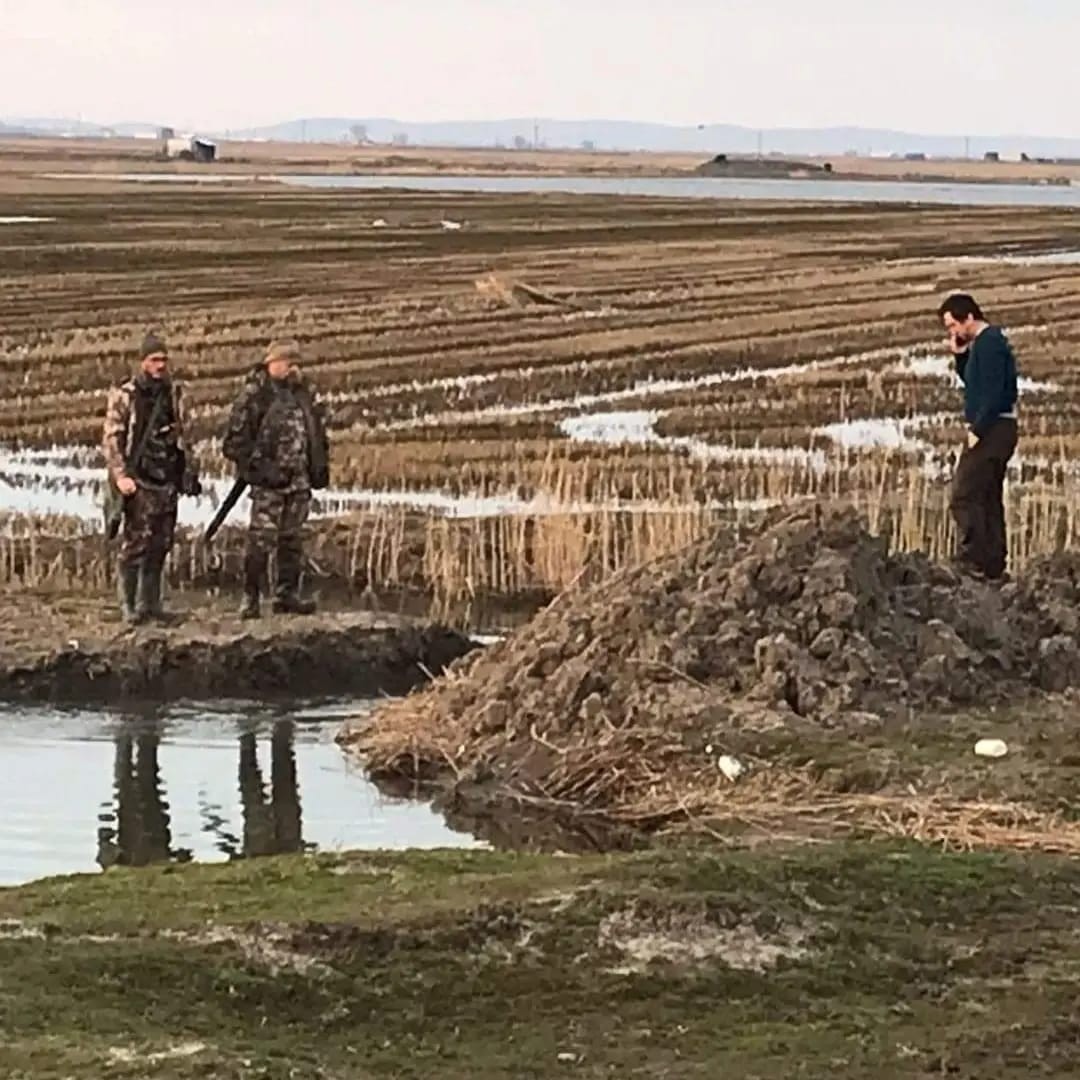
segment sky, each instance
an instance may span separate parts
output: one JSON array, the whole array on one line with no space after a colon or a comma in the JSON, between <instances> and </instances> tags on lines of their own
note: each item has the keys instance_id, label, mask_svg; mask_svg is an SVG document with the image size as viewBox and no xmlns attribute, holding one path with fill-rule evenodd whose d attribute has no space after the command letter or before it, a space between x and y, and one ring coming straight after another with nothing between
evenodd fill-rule
<instances>
[{"instance_id":1,"label":"sky","mask_svg":"<svg viewBox=\"0 0 1080 1080\"><path fill-rule=\"evenodd\" d=\"M472 120L530 116L565 119L626 119L684 124L735 123L756 127L860 125L929 133L1080 135L1079 1L1075 0L570 0L0 0L0 118L62 116L104 123L143 121L190 129L235 129L309 116L385 116L403 120Z\"/></svg>"}]
</instances>

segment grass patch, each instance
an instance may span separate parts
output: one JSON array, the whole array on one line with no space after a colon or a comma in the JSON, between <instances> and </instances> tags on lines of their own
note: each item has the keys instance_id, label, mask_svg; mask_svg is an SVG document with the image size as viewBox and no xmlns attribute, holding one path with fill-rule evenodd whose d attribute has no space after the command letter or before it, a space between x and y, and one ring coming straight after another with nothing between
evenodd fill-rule
<instances>
[{"instance_id":1,"label":"grass patch","mask_svg":"<svg viewBox=\"0 0 1080 1080\"><path fill-rule=\"evenodd\" d=\"M0 1011L7 1036L0 1050L0 1071L8 1077L549 1077L712 1077L722 1061L725 1075L749 1077L1067 1076L1077 1056L1080 864L1047 856L951 855L912 845L848 844L754 852L669 851L577 858L478 852L379 854L111 872L0 891Z\"/></svg>"}]
</instances>

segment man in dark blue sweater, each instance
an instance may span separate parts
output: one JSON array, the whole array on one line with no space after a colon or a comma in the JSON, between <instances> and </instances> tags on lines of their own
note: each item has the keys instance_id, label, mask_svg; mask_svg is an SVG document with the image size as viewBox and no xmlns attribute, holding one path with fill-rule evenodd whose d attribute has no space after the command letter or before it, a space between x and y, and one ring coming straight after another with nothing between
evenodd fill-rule
<instances>
[{"instance_id":1,"label":"man in dark blue sweater","mask_svg":"<svg viewBox=\"0 0 1080 1080\"><path fill-rule=\"evenodd\" d=\"M1007 549L1003 488L1008 463L1017 445L1017 365L1011 346L1000 328L989 325L976 301L968 294L952 294L942 304L939 310L964 388L967 443L958 464L953 483L951 507L959 532L958 559L964 566L993 580L1005 574Z\"/></svg>"}]
</instances>

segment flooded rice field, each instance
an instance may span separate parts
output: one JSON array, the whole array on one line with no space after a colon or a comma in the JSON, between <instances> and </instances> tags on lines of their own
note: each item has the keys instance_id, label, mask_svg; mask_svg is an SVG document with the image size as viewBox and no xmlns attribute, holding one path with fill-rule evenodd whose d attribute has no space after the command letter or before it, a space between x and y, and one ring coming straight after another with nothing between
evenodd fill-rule
<instances>
[{"instance_id":1,"label":"flooded rice field","mask_svg":"<svg viewBox=\"0 0 1080 1080\"><path fill-rule=\"evenodd\" d=\"M1043 185L1012 183L911 182L884 180L841 180L696 177L468 176L393 174L354 175L269 173L260 175L199 173L108 172L80 173L46 173L44 178L160 184L244 184L272 182L304 188L372 191L399 190L445 193L602 195L687 199L910 203L986 206L1080 206L1080 189L1072 185Z\"/></svg>"},{"instance_id":2,"label":"flooded rice field","mask_svg":"<svg viewBox=\"0 0 1080 1080\"><path fill-rule=\"evenodd\" d=\"M514 405L498 404L473 411L421 412L409 419L374 424L378 432L403 432L416 428L482 423L508 423L519 418L567 414L557 421L557 430L571 442L622 447L647 445L717 462L775 465L799 464L821 472L829 466L829 446L846 450L882 448L908 451L927 457L933 449L929 443L909 438L910 431L948 422L948 413L843 420L810 429L810 447L725 445L722 440L661 435L655 425L666 414L658 409L610 410L604 407L627 402L660 402L727 385L776 383L888 361L887 371L914 379L936 379L958 388L950 356L902 349L813 359L805 363L707 373L687 378L645 379L624 389ZM18 451L0 449L0 513L40 516L61 515L89 522L99 521L103 473L99 455L94 449L75 446ZM645 513L659 505L651 500L563 501L546 494L508 491L494 493L333 488L317 494L312 514L324 518L367 509L396 507L456 517L530 516L611 510ZM202 497L180 501L180 525L206 526L233 483L224 477L205 477ZM452 387L462 392L493 377L474 376L399 384L375 389L369 396L376 399L408 390L419 396ZM1059 388L1052 382L1022 377L1018 384L1023 395L1056 393ZM233 521L245 520L250 501L245 493L234 512ZM340 404L345 396L331 392L328 401ZM740 499L713 504L739 507Z\"/></svg>"},{"instance_id":3,"label":"flooded rice field","mask_svg":"<svg viewBox=\"0 0 1080 1080\"><path fill-rule=\"evenodd\" d=\"M344 720L371 706L362 701L276 708L214 704L179 704L152 711L125 713L0 706L0 755L7 775L0 796L0 887L52 875L94 871L108 866L190 861L217 861L290 852L475 846L471 837L453 831L425 804L383 796L364 776L361 765L345 756L332 739Z\"/></svg>"},{"instance_id":4,"label":"flooded rice field","mask_svg":"<svg viewBox=\"0 0 1080 1080\"><path fill-rule=\"evenodd\" d=\"M818 187L842 197L845 182L748 182L773 201L739 197L739 180L656 180L665 199L628 197L658 193L651 181L478 179L362 177L304 178L305 186L161 184L156 191L83 181L6 199L3 215L56 218L47 226L2 231L0 360L0 580L68 585L85 576L90 541L73 557L63 544L98 527L99 434L106 389L130 370L133 344L157 314L189 396L207 495L181 503L181 522L191 533L210 518L230 484L218 441L229 403L272 329L304 341L304 367L329 404L333 487L317 497L312 575L369 592L401 589L467 605L489 590L510 600L547 595L674 549L744 510L822 499L851 501L899 546L944 552L951 540L945 487L963 438L961 396L935 313L942 292L963 287L980 295L1018 348L1023 381L1021 454L1009 478L1019 562L1080 537L1080 517L1070 512L1080 439L1076 357L1080 270L1065 254L1080 250L1080 231L1071 207L888 204L888 183L866 183L871 202L805 203ZM175 581L206 582L199 546L191 542L173 561ZM1012 188L959 184L957 199L1010 198ZM1024 198L1067 200L1075 190L1022 187ZM925 199L937 185L911 185ZM229 521L244 524L243 501Z\"/></svg>"}]
</instances>

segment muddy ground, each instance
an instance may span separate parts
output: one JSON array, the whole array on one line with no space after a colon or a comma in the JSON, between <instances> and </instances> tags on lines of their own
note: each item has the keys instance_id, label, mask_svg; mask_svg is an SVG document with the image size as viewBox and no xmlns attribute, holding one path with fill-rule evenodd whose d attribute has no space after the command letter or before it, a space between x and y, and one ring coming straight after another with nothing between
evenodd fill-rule
<instances>
[{"instance_id":1,"label":"muddy ground","mask_svg":"<svg viewBox=\"0 0 1080 1080\"><path fill-rule=\"evenodd\" d=\"M891 553L851 512L799 511L736 546L720 533L590 588L568 593L505 640L452 666L445 677L402 700L387 703L343 732L376 775L434 783L452 813L483 816L501 803L510 814L521 808L653 833L688 827L718 836L748 833L806 835L821 827L866 828L963 844L1036 844L1080 852L1080 830L1075 823L1075 704L1080 683L1080 566L1073 555L1041 561L1015 581L991 583L917 555ZM982 739L1004 739L1004 757L981 757L974 750Z\"/></svg>"},{"instance_id":2,"label":"muddy ground","mask_svg":"<svg viewBox=\"0 0 1080 1080\"><path fill-rule=\"evenodd\" d=\"M193 698L246 696L404 693L476 646L457 631L410 618L359 611L332 611L309 617L266 616L257 622L241 622L233 601L171 600L179 619L176 626L131 629L120 622L112 598L92 595L64 596L48 593L37 596L21 591L6 597L0 592L0 698L66 701L110 701L122 698Z\"/></svg>"},{"instance_id":3,"label":"muddy ground","mask_svg":"<svg viewBox=\"0 0 1080 1080\"><path fill-rule=\"evenodd\" d=\"M684 849L590 858L442 852L275 859L212 867L126 871L0 890L0 1073L12 1080L131 1078L246 1080L440 1077L444 1080L521 1080L525 1078L759 1078L1020 1080L1073 1076L1080 1049L1080 862L1052 856L949 855L924 847L876 843L763 849L718 855Z\"/></svg>"}]
</instances>

